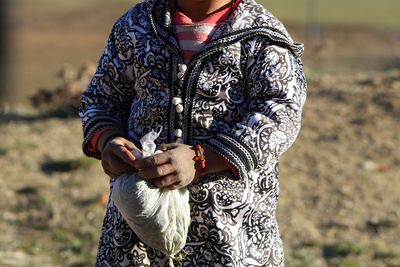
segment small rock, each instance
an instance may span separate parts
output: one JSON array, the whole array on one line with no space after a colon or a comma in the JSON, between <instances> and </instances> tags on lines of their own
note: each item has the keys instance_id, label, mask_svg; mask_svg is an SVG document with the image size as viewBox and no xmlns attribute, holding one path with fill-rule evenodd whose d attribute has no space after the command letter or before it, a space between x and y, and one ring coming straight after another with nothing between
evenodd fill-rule
<instances>
[{"instance_id":1,"label":"small rock","mask_svg":"<svg viewBox=\"0 0 400 267\"><path fill-rule=\"evenodd\" d=\"M373 161L367 160L369 161L364 161L362 165L363 169L370 171L376 170L378 167L378 165Z\"/></svg>"}]
</instances>

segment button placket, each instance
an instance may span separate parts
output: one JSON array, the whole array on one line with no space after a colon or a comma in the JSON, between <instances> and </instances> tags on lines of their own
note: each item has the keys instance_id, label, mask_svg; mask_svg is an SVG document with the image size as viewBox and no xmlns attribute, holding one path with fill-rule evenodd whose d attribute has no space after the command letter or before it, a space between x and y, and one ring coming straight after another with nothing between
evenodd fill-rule
<instances>
[{"instance_id":1,"label":"button placket","mask_svg":"<svg viewBox=\"0 0 400 267\"><path fill-rule=\"evenodd\" d=\"M172 102L175 108L175 110L177 114L176 119L177 117L176 127L177 127L174 132L175 142L178 143L184 143L182 127L183 125L183 114L182 114L184 110L183 102L181 98L181 86L182 88L184 78L187 70L187 66L184 64L179 64L178 67L178 71L177 75L179 87L180 87L177 91L175 96L173 97Z\"/></svg>"},{"instance_id":2,"label":"button placket","mask_svg":"<svg viewBox=\"0 0 400 267\"><path fill-rule=\"evenodd\" d=\"M180 80L184 80L183 79L187 70L187 65L183 64L179 64L178 67L178 71L177 76Z\"/></svg>"}]
</instances>

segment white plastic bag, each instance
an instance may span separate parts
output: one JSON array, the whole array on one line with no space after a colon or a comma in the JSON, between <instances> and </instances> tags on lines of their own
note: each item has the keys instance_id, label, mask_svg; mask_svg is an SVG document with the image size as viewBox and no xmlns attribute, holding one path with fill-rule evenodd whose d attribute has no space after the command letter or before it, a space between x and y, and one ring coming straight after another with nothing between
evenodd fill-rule
<instances>
[{"instance_id":1,"label":"white plastic bag","mask_svg":"<svg viewBox=\"0 0 400 267\"><path fill-rule=\"evenodd\" d=\"M142 241L151 247L160 250L170 258L170 263L183 248L186 241L188 228L190 223L189 193L186 187L177 190L161 189L155 187L150 180L143 180L134 173L121 175L114 183L111 196L114 203L125 220ZM160 151L155 152L156 147L154 140L158 137L159 133L152 131L141 139L143 158L147 157L155 153L163 153ZM135 153L136 157L140 156Z\"/></svg>"}]
</instances>

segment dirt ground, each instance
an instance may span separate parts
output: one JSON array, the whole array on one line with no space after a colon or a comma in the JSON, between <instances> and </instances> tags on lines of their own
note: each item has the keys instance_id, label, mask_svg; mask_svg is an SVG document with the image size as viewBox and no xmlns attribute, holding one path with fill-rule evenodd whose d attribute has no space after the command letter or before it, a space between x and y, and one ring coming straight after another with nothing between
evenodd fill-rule
<instances>
[{"instance_id":1,"label":"dirt ground","mask_svg":"<svg viewBox=\"0 0 400 267\"><path fill-rule=\"evenodd\" d=\"M307 52L304 59L309 86L307 102L304 111L302 130L296 142L281 160L281 193L278 217L285 246L286 267L400 267L400 153L398 149L400 145L400 32L393 30L371 30L359 27L349 28L334 27L321 29L320 35L311 35L303 28L289 27L294 36L306 43ZM60 14L49 15L38 20L28 14L23 18L28 22L16 25L25 40L15 46L16 51L22 51L13 62L24 74L14 86L18 92L13 101L16 105L0 115L0 189L2 196L0 203L0 266L93 266L108 190L107 180L97 161L85 158L81 151L81 124L75 116L46 109L37 110L29 106L29 97L41 87L52 89L64 83L54 76L65 62L77 67L86 62L95 62L101 51L110 27L102 27L88 15L84 29L75 30L83 13L70 12L63 19L57 20ZM99 9L110 24L119 14ZM54 51L71 51L75 52L62 55ZM61 21L66 32L59 31ZM38 62L47 68L37 68Z\"/></svg>"}]
</instances>

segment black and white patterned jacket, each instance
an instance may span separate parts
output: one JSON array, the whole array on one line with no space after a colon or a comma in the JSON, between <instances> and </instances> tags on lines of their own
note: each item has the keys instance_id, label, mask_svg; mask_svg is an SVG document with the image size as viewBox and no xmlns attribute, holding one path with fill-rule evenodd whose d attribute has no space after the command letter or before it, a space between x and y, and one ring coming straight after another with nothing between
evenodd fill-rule
<instances>
[{"instance_id":1,"label":"black and white patterned jacket","mask_svg":"<svg viewBox=\"0 0 400 267\"><path fill-rule=\"evenodd\" d=\"M302 45L293 42L283 25L260 5L251 0L243 0L233 14L217 28L204 50L185 65L173 27L167 0L148 0L135 6L117 21L113 29L95 75L82 97L80 115L83 121L84 137L84 152L90 156L99 157L87 149L90 140L96 131L109 127L123 129L132 141L139 145L139 139L151 130L162 126L162 131L157 143L182 142L188 144L202 143L221 155L239 170L239 177L234 177L229 171L211 174L189 186L192 222L185 250L188 254L182 262L183 266L283 266L283 251L275 214L279 194L278 163L280 155L293 143L300 129L301 112L306 96L306 85L301 62ZM98 266L165 266L166 259L157 251L153 251L140 242L121 217L111 201L105 218L98 256ZM177 98L182 100L183 110L177 112Z\"/></svg>"}]
</instances>

